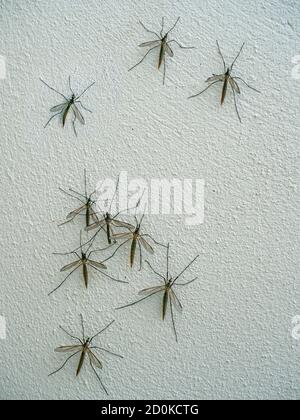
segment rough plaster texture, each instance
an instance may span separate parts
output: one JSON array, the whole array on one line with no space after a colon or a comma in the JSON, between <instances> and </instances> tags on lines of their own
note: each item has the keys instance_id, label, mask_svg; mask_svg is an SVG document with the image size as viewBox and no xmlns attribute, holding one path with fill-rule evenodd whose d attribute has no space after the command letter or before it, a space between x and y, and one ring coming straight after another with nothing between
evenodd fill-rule
<instances>
[{"instance_id":1,"label":"rough plaster texture","mask_svg":"<svg viewBox=\"0 0 300 420\"><path fill-rule=\"evenodd\" d=\"M7 339L1 340L0 393L1 398L101 399L105 398L94 376L85 368L78 380L74 378L75 361L56 377L48 378L47 374L62 363L63 358L53 352L53 347L69 342L57 326L61 324L77 333L79 328L79 313L83 312L92 333L114 317L118 320L109 333L102 337L102 343L123 354L124 360L107 357L102 377L113 398L300 398L300 344L291 337L291 319L299 313L299 270L297 176L297 160L299 137L299 101L300 81L292 78L292 58L299 53L299 24L300 6L298 0L241 1L237 0L126 1L66 0L53 1L3 0L1 4L0 54L6 57L7 78L1 81L1 215L2 237L0 314L7 319ZM180 216L159 216L146 219L147 229L159 239L169 239L173 247L173 262L175 271L199 251L201 258L191 274L199 273L199 281L180 293L185 310L176 320L181 341L175 345L169 321L165 324L158 320L159 302L154 300L122 313L117 313L111 308L129 301L139 289L153 284L149 271L140 273L124 268L125 254L120 254L113 273L130 279L130 286L121 286L93 277L90 289L86 292L79 277L75 277L55 296L48 298L47 294L62 278L58 271L66 259L53 256L51 252L68 250L77 245L79 223L59 230L54 220L61 219L74 204L58 192L58 187L71 185L81 189L83 167L88 167L91 182L126 170L133 177L157 177L202 178L206 180L205 224L192 228L185 226ZM239 74L262 91L261 96L244 88L239 102L243 124L238 123L230 95L224 109L218 105L219 89L213 89L194 101L187 101L186 97L200 90L209 74L223 70L214 43L220 39L226 58L232 59L244 39L247 44L236 69ZM174 34L181 43L198 47L193 51L184 51L174 46L175 58L169 59L166 86L162 88L161 77L155 68L155 55L151 56L133 73L126 70L142 57L136 44L151 39L138 24L139 19L157 30L163 14L170 25L180 15L182 19ZM49 116L49 109L61 99L40 84L39 76L66 93L70 73L78 90L94 79L98 84L84 97L84 103L94 111L75 139L70 124L63 130L55 122L45 131L43 125ZM151 261L159 268L163 267L162 253L158 251Z\"/></svg>"}]
</instances>

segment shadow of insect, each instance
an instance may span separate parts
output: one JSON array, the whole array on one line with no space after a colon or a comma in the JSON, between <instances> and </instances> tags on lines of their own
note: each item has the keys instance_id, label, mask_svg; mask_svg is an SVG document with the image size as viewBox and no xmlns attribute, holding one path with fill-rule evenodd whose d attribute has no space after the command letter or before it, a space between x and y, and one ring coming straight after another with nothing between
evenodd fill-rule
<instances>
[{"instance_id":1,"label":"shadow of insect","mask_svg":"<svg viewBox=\"0 0 300 420\"><path fill-rule=\"evenodd\" d=\"M63 369L70 359L71 359L75 356L80 354L79 360L76 372L76 376L78 376L81 370L85 360L88 356L89 364L100 383L105 393L108 395L108 392L96 370L97 369L103 369L103 364L95 354L95 350L101 351L120 358L124 357L102 347L95 346L92 344L95 338L97 337L109 328L115 321L110 322L106 327L101 330L96 334L90 338L85 336L85 332L83 316L80 314L81 320L82 334L82 338L79 338L71 334L62 327L60 326L61 330L67 334L71 338L79 344L72 344L64 346L61 346L55 349L55 352L62 353L66 353L73 352L73 354L67 358L63 365L58 369L48 375L49 377L57 373Z\"/></svg>"},{"instance_id":2,"label":"shadow of insect","mask_svg":"<svg viewBox=\"0 0 300 420\"><path fill-rule=\"evenodd\" d=\"M139 47L151 47L141 60L128 70L131 71L141 64L143 62L150 52L156 49L159 49L158 65L158 69L160 69L163 63L164 68L163 77L163 84L165 84L166 70L166 53L170 57L174 57L174 53L170 45L172 43L176 44L182 49L194 49L194 47L186 47L181 45L177 40L173 39L169 40L169 34L174 30L180 20L180 16L170 30L164 33L164 18L162 18L162 25L161 30L159 34L157 32L149 30L141 21L140 23L145 30L149 33L155 35L157 39L152 41L145 42L139 45Z\"/></svg>"},{"instance_id":3,"label":"shadow of insect","mask_svg":"<svg viewBox=\"0 0 300 420\"><path fill-rule=\"evenodd\" d=\"M70 255L74 255L78 258L76 260L62 267L61 272L72 270L60 284L53 290L47 295L50 296L61 287L74 272L80 268L82 268L82 273L85 287L88 288L89 278L89 267L98 272L99 272L106 277L111 280L120 283L128 284L128 282L116 279L105 273L102 271L107 269L105 263L113 257L113 255L100 262L91 259L91 255L95 253L104 251L110 248L111 246L101 249L97 249L90 251L93 244L96 236L92 237L88 244L87 248L84 252L84 247L86 244L82 245L81 231L80 234L80 247L70 252L66 253L54 253L54 255L58 255L65 256ZM80 250L80 253L77 251Z\"/></svg>"},{"instance_id":4,"label":"shadow of insect","mask_svg":"<svg viewBox=\"0 0 300 420\"><path fill-rule=\"evenodd\" d=\"M216 84L221 83L223 84L221 98L221 106L224 103L227 93L229 86L231 89L233 94L234 100L235 108L239 121L242 122L238 108L237 101L237 94L240 95L241 91L238 82L239 80L243 83L249 88L253 90L258 93L262 93L256 89L252 87L247 83L240 77L232 76L232 72L233 68L243 49L245 45L245 42L242 46L238 54L229 68L226 65L226 63L220 48L218 41L217 40L217 45L220 56L221 56L224 68L224 73L218 75L214 74L205 81L210 85L199 93L195 95L190 96L188 99L194 98L201 95L206 91Z\"/></svg>"},{"instance_id":5,"label":"shadow of insect","mask_svg":"<svg viewBox=\"0 0 300 420\"><path fill-rule=\"evenodd\" d=\"M173 310L173 305L177 310L182 311L183 307L174 289L176 285L177 286L186 286L190 284L198 279L197 277L185 283L178 283L179 278L183 275L192 264L198 259L199 255L194 258L176 277L172 277L169 272L169 244L167 247L167 256L166 263L167 267L165 276L157 272L147 260L146 262L155 275L162 280L162 284L152 287L144 289L139 292L139 295L146 295L146 296L134 302L121 307L117 308L117 310L123 309L137 304L161 292L162 298L161 312L162 320L165 320L166 314L168 307L170 308L170 311L174 334L177 343L178 337L175 325L174 315Z\"/></svg>"},{"instance_id":6,"label":"shadow of insect","mask_svg":"<svg viewBox=\"0 0 300 420\"><path fill-rule=\"evenodd\" d=\"M77 216L85 216L85 222L87 227L91 225L91 219L94 223L98 221L97 213L95 211L95 206L96 202L91 198L95 194L95 190L90 194L87 193L87 181L86 170L84 170L84 184L85 190L84 195L78 192L71 188L67 191L61 188L60 189L63 193L75 199L81 203L80 207L72 211L68 214L66 218L67 220L58 226L62 226L73 221Z\"/></svg>"},{"instance_id":7,"label":"shadow of insect","mask_svg":"<svg viewBox=\"0 0 300 420\"><path fill-rule=\"evenodd\" d=\"M83 90L83 92L78 95L75 94L71 86L71 75L68 79L69 88L71 92L71 96L69 97L66 96L46 83L45 81L40 78L41 82L45 85L50 89L60 95L64 100L64 102L55 106L50 109L50 112L55 113L53 114L43 128L46 128L49 124L56 116L60 116L62 120L62 126L65 127L66 119L67 121L67 116L71 113L73 114L73 118L72 123L74 132L77 137L77 132L75 124L77 120L83 125L85 124L85 120L81 112L78 107L79 104L85 111L92 113L92 111L85 107L80 100L80 99L96 82L91 83L88 87Z\"/></svg>"}]
</instances>

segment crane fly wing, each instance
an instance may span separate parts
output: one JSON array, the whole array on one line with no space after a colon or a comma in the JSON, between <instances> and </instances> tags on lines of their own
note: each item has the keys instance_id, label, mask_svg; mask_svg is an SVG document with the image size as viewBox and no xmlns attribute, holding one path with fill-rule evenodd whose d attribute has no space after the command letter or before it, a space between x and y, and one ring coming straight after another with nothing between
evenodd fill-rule
<instances>
[{"instance_id":1,"label":"crane fly wing","mask_svg":"<svg viewBox=\"0 0 300 420\"><path fill-rule=\"evenodd\" d=\"M181 304L177 296L173 290L171 288L170 291L170 296L174 305L178 311L182 311L182 309L183 309Z\"/></svg>"},{"instance_id":2,"label":"crane fly wing","mask_svg":"<svg viewBox=\"0 0 300 420\"><path fill-rule=\"evenodd\" d=\"M154 254L154 251L150 244L143 238L141 237L139 237L139 240L141 244L147 252L152 253L150 254Z\"/></svg>"},{"instance_id":3,"label":"crane fly wing","mask_svg":"<svg viewBox=\"0 0 300 420\"><path fill-rule=\"evenodd\" d=\"M157 286L155 287L147 288L142 290L138 293L139 295L148 294L149 294L156 291L158 292L159 291L163 291L165 288L165 286Z\"/></svg>"},{"instance_id":4,"label":"crane fly wing","mask_svg":"<svg viewBox=\"0 0 300 420\"><path fill-rule=\"evenodd\" d=\"M73 111L75 115L76 119L78 119L83 126L85 123L85 122L84 118L82 114L79 110L77 106L74 103L72 106Z\"/></svg>"},{"instance_id":5,"label":"crane fly wing","mask_svg":"<svg viewBox=\"0 0 300 420\"><path fill-rule=\"evenodd\" d=\"M232 88L239 94L241 93L240 89L237 83L234 79L230 77L229 81Z\"/></svg>"},{"instance_id":6,"label":"crane fly wing","mask_svg":"<svg viewBox=\"0 0 300 420\"><path fill-rule=\"evenodd\" d=\"M88 353L89 357L92 364L97 368L102 369L102 363L100 361L90 349L89 348Z\"/></svg>"},{"instance_id":7,"label":"crane fly wing","mask_svg":"<svg viewBox=\"0 0 300 420\"><path fill-rule=\"evenodd\" d=\"M88 226L87 226L85 230L88 231L95 229L99 227L99 228L104 226L106 224L105 219L100 220L99 222L99 220L92 224Z\"/></svg>"},{"instance_id":8,"label":"crane fly wing","mask_svg":"<svg viewBox=\"0 0 300 420\"><path fill-rule=\"evenodd\" d=\"M145 42L139 45L139 47L147 47L154 46L154 44L157 44L161 41L159 40L154 40L156 41L151 41Z\"/></svg>"},{"instance_id":9,"label":"crane fly wing","mask_svg":"<svg viewBox=\"0 0 300 420\"><path fill-rule=\"evenodd\" d=\"M122 227L127 228L131 230L135 229L133 228L135 227L131 224L121 221L113 219L110 223L117 227Z\"/></svg>"},{"instance_id":10,"label":"crane fly wing","mask_svg":"<svg viewBox=\"0 0 300 420\"><path fill-rule=\"evenodd\" d=\"M90 264L90 265L100 269L107 269L107 267L103 264L99 262L98 262L88 259L88 264Z\"/></svg>"},{"instance_id":11,"label":"crane fly wing","mask_svg":"<svg viewBox=\"0 0 300 420\"><path fill-rule=\"evenodd\" d=\"M78 268L82 263L82 261L81 260L77 260L73 262L69 264L68 264L61 268L61 272L70 270L71 269L78 265Z\"/></svg>"},{"instance_id":12,"label":"crane fly wing","mask_svg":"<svg viewBox=\"0 0 300 420\"><path fill-rule=\"evenodd\" d=\"M66 101L65 103L60 104L55 106L50 109L50 112L56 112L63 111L63 110L67 105Z\"/></svg>"},{"instance_id":13,"label":"crane fly wing","mask_svg":"<svg viewBox=\"0 0 300 420\"><path fill-rule=\"evenodd\" d=\"M222 74L220 75L214 75L210 77L205 81L208 83L212 83L218 81L224 81L224 77L226 77Z\"/></svg>"},{"instance_id":14,"label":"crane fly wing","mask_svg":"<svg viewBox=\"0 0 300 420\"><path fill-rule=\"evenodd\" d=\"M129 233L123 233L115 234L114 233L113 238L118 239L131 239L132 237L132 233L128 232Z\"/></svg>"},{"instance_id":15,"label":"crane fly wing","mask_svg":"<svg viewBox=\"0 0 300 420\"><path fill-rule=\"evenodd\" d=\"M77 351L81 349L83 347L80 345L74 345L72 346L62 346L55 349L55 352L67 352L74 351L78 350Z\"/></svg>"},{"instance_id":16,"label":"crane fly wing","mask_svg":"<svg viewBox=\"0 0 300 420\"><path fill-rule=\"evenodd\" d=\"M165 49L169 56L172 57L174 56L173 50L171 48L168 44L166 44Z\"/></svg>"},{"instance_id":17,"label":"crane fly wing","mask_svg":"<svg viewBox=\"0 0 300 420\"><path fill-rule=\"evenodd\" d=\"M83 205L77 209L71 212L67 215L67 219L73 218L74 217L82 212L86 207L85 203L84 205Z\"/></svg>"}]
</instances>

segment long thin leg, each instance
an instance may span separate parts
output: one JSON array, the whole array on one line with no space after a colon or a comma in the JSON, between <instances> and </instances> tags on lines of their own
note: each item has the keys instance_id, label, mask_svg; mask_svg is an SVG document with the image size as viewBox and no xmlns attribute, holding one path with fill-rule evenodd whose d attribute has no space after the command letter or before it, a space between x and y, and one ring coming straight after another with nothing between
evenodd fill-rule
<instances>
[{"instance_id":1,"label":"long thin leg","mask_svg":"<svg viewBox=\"0 0 300 420\"><path fill-rule=\"evenodd\" d=\"M242 123L242 122L239 112L237 102L236 94L232 86L231 87L233 94L235 107L237 115L239 119L240 123Z\"/></svg>"},{"instance_id":2,"label":"long thin leg","mask_svg":"<svg viewBox=\"0 0 300 420\"><path fill-rule=\"evenodd\" d=\"M167 248L167 276L166 281L169 281L169 258L170 260L169 253L170 247L168 243Z\"/></svg>"},{"instance_id":3,"label":"long thin leg","mask_svg":"<svg viewBox=\"0 0 300 420\"><path fill-rule=\"evenodd\" d=\"M111 256L101 262L104 263L113 258L121 247L130 241L130 239L127 240L122 243L122 244L117 247L115 251Z\"/></svg>"},{"instance_id":4,"label":"long thin leg","mask_svg":"<svg viewBox=\"0 0 300 420\"><path fill-rule=\"evenodd\" d=\"M174 39L169 41L168 40L167 44L174 43L175 43L182 49L194 49L197 47L189 47L183 46L176 40Z\"/></svg>"},{"instance_id":5,"label":"long thin leg","mask_svg":"<svg viewBox=\"0 0 300 420\"><path fill-rule=\"evenodd\" d=\"M75 101L80 104L83 109L91 113L92 113L92 111L84 106L81 101L77 101L79 100Z\"/></svg>"},{"instance_id":6,"label":"long thin leg","mask_svg":"<svg viewBox=\"0 0 300 420\"><path fill-rule=\"evenodd\" d=\"M93 336L90 340L91 343L97 336L98 336L108 329L115 321L114 319L113 321L112 321L101 330Z\"/></svg>"},{"instance_id":7,"label":"long thin leg","mask_svg":"<svg viewBox=\"0 0 300 420\"><path fill-rule=\"evenodd\" d=\"M59 186L59 190L63 192L65 194L73 198L78 200L83 204L85 204L85 202L78 197L75 196L66 191L60 187Z\"/></svg>"},{"instance_id":8,"label":"long thin leg","mask_svg":"<svg viewBox=\"0 0 300 420\"><path fill-rule=\"evenodd\" d=\"M178 338L176 329L175 324L174 316L173 311L172 299L170 297L170 308L171 316L173 327L174 332L175 336L176 343L177 341L178 343Z\"/></svg>"},{"instance_id":9,"label":"long thin leg","mask_svg":"<svg viewBox=\"0 0 300 420\"><path fill-rule=\"evenodd\" d=\"M209 86L199 93L195 95L193 95L187 98L189 99L197 97L201 95L205 92L211 87L216 84L222 82L218 80L219 81L216 81L210 84Z\"/></svg>"},{"instance_id":10,"label":"long thin leg","mask_svg":"<svg viewBox=\"0 0 300 420\"><path fill-rule=\"evenodd\" d=\"M154 270L154 269L150 263L150 262L146 260L145 263L146 261L146 263L154 273L155 274L162 279L165 280L164 276L161 275L161 274Z\"/></svg>"},{"instance_id":11,"label":"long thin leg","mask_svg":"<svg viewBox=\"0 0 300 420\"><path fill-rule=\"evenodd\" d=\"M76 97L76 101L78 101L79 98L84 95L85 92L86 94L87 90L88 90L97 82L94 82L92 83L85 89L84 90L80 95Z\"/></svg>"},{"instance_id":12,"label":"long thin leg","mask_svg":"<svg viewBox=\"0 0 300 420\"><path fill-rule=\"evenodd\" d=\"M239 52L236 57L231 66L231 70L233 69L234 65L239 57L245 45L245 42L244 42Z\"/></svg>"},{"instance_id":13,"label":"long thin leg","mask_svg":"<svg viewBox=\"0 0 300 420\"><path fill-rule=\"evenodd\" d=\"M149 30L140 20L139 22L146 32L156 35L158 39L160 39L159 35L155 32L151 30Z\"/></svg>"},{"instance_id":14,"label":"long thin leg","mask_svg":"<svg viewBox=\"0 0 300 420\"><path fill-rule=\"evenodd\" d=\"M180 17L178 17L178 18L173 26L174 27L170 27L172 28L166 33L168 34L172 31L174 30L178 23L180 19Z\"/></svg>"},{"instance_id":15,"label":"long thin leg","mask_svg":"<svg viewBox=\"0 0 300 420\"><path fill-rule=\"evenodd\" d=\"M67 358L67 359L61 367L55 371L48 375L49 377L57 373L64 368L64 367L70 359L82 351L80 350L78 351L72 355Z\"/></svg>"},{"instance_id":16,"label":"long thin leg","mask_svg":"<svg viewBox=\"0 0 300 420\"><path fill-rule=\"evenodd\" d=\"M57 113L52 116L51 117L44 126L45 129L48 125L49 125L53 118L54 119L56 116L61 115L61 112L59 112Z\"/></svg>"},{"instance_id":17,"label":"long thin leg","mask_svg":"<svg viewBox=\"0 0 300 420\"><path fill-rule=\"evenodd\" d=\"M155 244L163 247L166 248L167 246L156 241L151 235L147 234L143 234L139 236L143 237L147 237L151 239Z\"/></svg>"},{"instance_id":18,"label":"long thin leg","mask_svg":"<svg viewBox=\"0 0 300 420\"><path fill-rule=\"evenodd\" d=\"M112 247L114 245L110 245L106 247L101 249L96 249L92 251L89 252L91 253L89 253L87 258L89 258L93 253L106 251L108 249Z\"/></svg>"},{"instance_id":19,"label":"long thin leg","mask_svg":"<svg viewBox=\"0 0 300 420\"><path fill-rule=\"evenodd\" d=\"M108 395L109 395L107 390L104 385L100 377L96 371L92 363L92 361L90 356L89 354L90 365L95 374L101 385L107 396Z\"/></svg>"},{"instance_id":20,"label":"long thin leg","mask_svg":"<svg viewBox=\"0 0 300 420\"><path fill-rule=\"evenodd\" d=\"M111 280L119 283L128 284L128 282L116 279L107 274L93 266L94 265L90 265L90 267L99 272L103 275Z\"/></svg>"},{"instance_id":21,"label":"long thin leg","mask_svg":"<svg viewBox=\"0 0 300 420\"><path fill-rule=\"evenodd\" d=\"M67 277L60 283L58 287L57 287L48 294L49 297L51 295L59 289L72 274L81 266L77 267L69 273Z\"/></svg>"},{"instance_id":22,"label":"long thin leg","mask_svg":"<svg viewBox=\"0 0 300 420\"><path fill-rule=\"evenodd\" d=\"M129 71L131 71L142 63L151 51L159 47L160 46L156 46L152 48L148 50L148 51L140 61L128 70Z\"/></svg>"},{"instance_id":23,"label":"long thin leg","mask_svg":"<svg viewBox=\"0 0 300 420\"><path fill-rule=\"evenodd\" d=\"M253 90L258 93L260 93L262 92L254 88L247 83L240 77L231 77L235 80L239 80L243 82L247 87Z\"/></svg>"},{"instance_id":24,"label":"long thin leg","mask_svg":"<svg viewBox=\"0 0 300 420\"><path fill-rule=\"evenodd\" d=\"M115 356L120 358L124 358L123 356L110 351L101 347L93 346L94 347L90 347L90 349L95 349L103 351Z\"/></svg>"},{"instance_id":25,"label":"long thin leg","mask_svg":"<svg viewBox=\"0 0 300 420\"><path fill-rule=\"evenodd\" d=\"M224 68L224 74L226 71L226 63L223 55L218 41L216 41L218 49L219 55L221 56Z\"/></svg>"},{"instance_id":26,"label":"long thin leg","mask_svg":"<svg viewBox=\"0 0 300 420\"><path fill-rule=\"evenodd\" d=\"M143 301L160 292L162 291L160 290L155 292L154 292L147 296L134 302L121 307L116 308L116 310L118 310L126 308L137 304L138 303L142 302Z\"/></svg>"},{"instance_id":27,"label":"long thin leg","mask_svg":"<svg viewBox=\"0 0 300 420\"><path fill-rule=\"evenodd\" d=\"M178 276L174 279L172 284L174 284L178 279L179 278L183 275L186 270L199 258L199 255L198 255L184 268Z\"/></svg>"},{"instance_id":28,"label":"long thin leg","mask_svg":"<svg viewBox=\"0 0 300 420\"><path fill-rule=\"evenodd\" d=\"M188 282L184 283L176 283L176 286L186 286L192 283L197 280L198 280L198 277L195 278Z\"/></svg>"},{"instance_id":29,"label":"long thin leg","mask_svg":"<svg viewBox=\"0 0 300 420\"><path fill-rule=\"evenodd\" d=\"M48 88L57 93L61 96L67 101L68 101L68 98L60 92L55 89L49 85L43 80L40 77L40 81L48 87Z\"/></svg>"},{"instance_id":30,"label":"long thin leg","mask_svg":"<svg viewBox=\"0 0 300 420\"><path fill-rule=\"evenodd\" d=\"M80 339L78 337L74 336L71 334L65 329L61 326L59 326L60 329L71 338L78 340L81 344L82 343Z\"/></svg>"},{"instance_id":31,"label":"long thin leg","mask_svg":"<svg viewBox=\"0 0 300 420\"><path fill-rule=\"evenodd\" d=\"M87 196L86 196L83 194L82 194L71 188L69 188L69 192L70 191L82 197L83 199L84 197L86 201L87 200Z\"/></svg>"}]
</instances>

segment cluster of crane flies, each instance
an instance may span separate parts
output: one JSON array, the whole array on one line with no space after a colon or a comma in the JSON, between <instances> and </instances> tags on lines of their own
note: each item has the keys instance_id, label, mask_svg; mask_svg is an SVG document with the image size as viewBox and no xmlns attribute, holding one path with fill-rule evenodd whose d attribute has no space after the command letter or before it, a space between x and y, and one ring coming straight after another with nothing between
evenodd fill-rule
<instances>
[{"instance_id":1,"label":"cluster of crane flies","mask_svg":"<svg viewBox=\"0 0 300 420\"><path fill-rule=\"evenodd\" d=\"M119 211L115 214L112 213L112 207L118 190L119 179L109 205L102 209L99 202L95 198L96 190L89 194L87 190L87 178L85 169L84 174L84 182L85 188L83 194L71 188L67 190L59 189L66 195L80 202L80 206L68 214L65 221L58 226L63 226L78 218L84 218L84 231L89 232L95 232L84 244L82 240L82 230L80 230L80 240L78 248L66 253L53 253L56 255L74 257L74 260L61 268L60 272L69 272L59 285L50 292L49 296L56 292L77 270L81 270L84 286L88 289L90 278L90 272L95 271L111 281L128 284L128 282L115 278L105 272L107 268L107 264L118 252L124 246L129 245L129 257L130 267L133 268L137 259L137 249L139 253L139 271L142 271L143 251L154 254L154 245L163 247L166 251L166 274L161 274L153 268L150 262L146 260L146 263L155 276L159 279L160 283L149 288L143 289L138 294L143 296L135 301L115 309L120 310L137 304L155 295L162 294L161 315L164 321L169 307L174 334L177 342L177 333L175 325L173 308L182 311L182 305L175 291L175 286L185 286L197 280L196 278L183 283L177 282L199 256L195 257L177 276L171 277L169 269L169 244L165 245L157 241L149 234L142 230L145 213L138 219L137 212L142 196L133 208L129 208ZM50 376L59 372L71 358L80 353L76 376L80 373L84 361L87 356L91 367L107 394L107 390L95 368L102 369L102 363L95 354L95 350L102 351L122 358L122 356L102 347L92 345L93 340L110 327L114 321L90 338L85 336L84 321L81 314L82 338L77 337L60 327L71 339L76 340L75 344L58 347L55 352L72 352L61 367L49 375ZM134 218L135 224L121 220L121 214L135 210ZM103 248L95 248L95 239L102 233L108 245ZM105 251L115 247L113 254L103 259L92 256ZM122 233L116 230L123 229Z\"/></svg>"},{"instance_id":2,"label":"cluster of crane flies","mask_svg":"<svg viewBox=\"0 0 300 420\"><path fill-rule=\"evenodd\" d=\"M162 299L161 308L161 318L165 320L168 308L176 341L177 335L174 318L174 308L181 312L182 305L175 291L175 287L186 286L197 280L197 277L183 283L178 281L199 257L197 256L177 275L173 277L170 273L170 249L169 244L165 245L158 242L148 233L143 233L142 226L144 219L144 213L138 220L137 211L140 204L140 199L133 209L124 209L115 214L110 213L118 188L118 184L111 200L109 208L104 211L97 211L99 205L94 198L95 191L88 195L87 188L86 170L84 177L85 188L84 195L70 188L68 191L60 189L67 195L80 202L80 206L68 214L66 220L60 226L69 223L82 215L85 219L85 232L96 231L87 242L83 243L81 230L79 247L67 253L56 253L56 255L73 256L74 260L61 268L60 272L69 272L63 280L49 295L55 293L77 270L81 269L84 286L88 288L91 271L96 271L109 280L120 283L127 283L127 282L113 277L106 272L108 263L124 246L129 245L129 254L130 268L134 267L139 252L139 270L142 270L143 250L150 254L154 253L154 244L166 248L166 272L162 274L155 270L149 261L144 261L159 281L157 285L141 290L140 299L115 309L120 310L138 304L151 297L160 294ZM87 357L91 368L100 382L104 391L108 393L96 369L102 369L102 363L94 353L100 351L122 358L122 356L102 347L93 345L94 340L114 323L113 321L91 337L86 337L83 316L81 315L82 338L77 337L62 327L59 327L76 343L56 348L55 352L72 352L61 367L48 376L58 373L74 355L80 355L76 375L79 375L84 362ZM85 120L79 107L88 112L93 112L82 104L81 98L95 83L94 81L77 96L74 92L71 85L71 77L68 81L71 96L67 96L48 85L45 81L41 80L47 87L61 96L64 101L50 109L52 114L45 127L57 116L61 118L64 127L69 114L73 116L72 123L74 132L77 137L76 120L85 125ZM141 64L152 50L159 50L158 69L163 65L163 84L165 83L166 71L166 56L173 57L174 53L170 44L175 44L182 49L191 49L195 47L185 47L176 40L169 37L179 22L179 17L173 26L165 33L163 17L160 32L151 31L140 22L145 31L155 36L156 39L142 43L139 47L149 47L148 51L139 62L129 69L129 72ZM249 88L259 92L246 83L241 77L236 77L232 75L233 68L243 49L245 44L243 44L231 65L227 66L217 40L218 51L222 59L224 68L222 74L214 74L206 80L208 86L198 94L189 97L194 98L201 95L215 84L222 83L221 105L225 100L228 88L232 89L236 113L241 123L241 119L237 104L237 94L241 93L238 82L242 82ZM97 237L102 231L105 235L107 243L106 248L96 248L94 244ZM121 220L120 215L135 209L134 224ZM113 247L117 249L107 258L95 261L94 256ZM125 231L119 232L115 229L124 229ZM153 242L153 247L149 242Z\"/></svg>"},{"instance_id":3,"label":"cluster of crane flies","mask_svg":"<svg viewBox=\"0 0 300 420\"><path fill-rule=\"evenodd\" d=\"M199 96L216 84L222 83L221 104L223 106L229 87L233 95L235 108L239 121L242 122L239 111L237 101L237 95L241 95L241 90L239 84L240 81L246 86L258 93L261 92L252 87L240 77L234 76L232 74L233 69L245 45L244 42L231 65L227 66L218 41L217 42L217 48L223 64L223 73L218 74L214 74L207 79L208 86L199 93L191 96L188 99L194 98ZM196 47L187 47L182 45L175 39L169 39L171 33L177 25L180 19L179 17L173 26L169 30L165 32L165 25L164 18L162 18L161 29L159 33L148 29L141 21L140 23L145 31L153 35L156 39L142 43L138 47L145 48L149 48L141 60L128 70L131 71L138 67L152 51L156 50L159 52L158 61L158 71L163 65L163 84L165 84L166 72L166 56L173 57L174 53L171 45L174 44L183 49L193 49ZM72 114L72 123L74 132L77 137L77 132L75 124L77 120L84 125L85 120L79 107L86 111L91 113L92 111L85 107L82 103L80 99L96 82L92 83L78 95L75 94L71 84L70 76L68 82L71 95L67 96L50 86L44 81L40 79L47 87L61 96L64 101L49 110L53 114L45 125L45 128L57 115L61 120L64 128L68 114Z\"/></svg>"}]
</instances>

